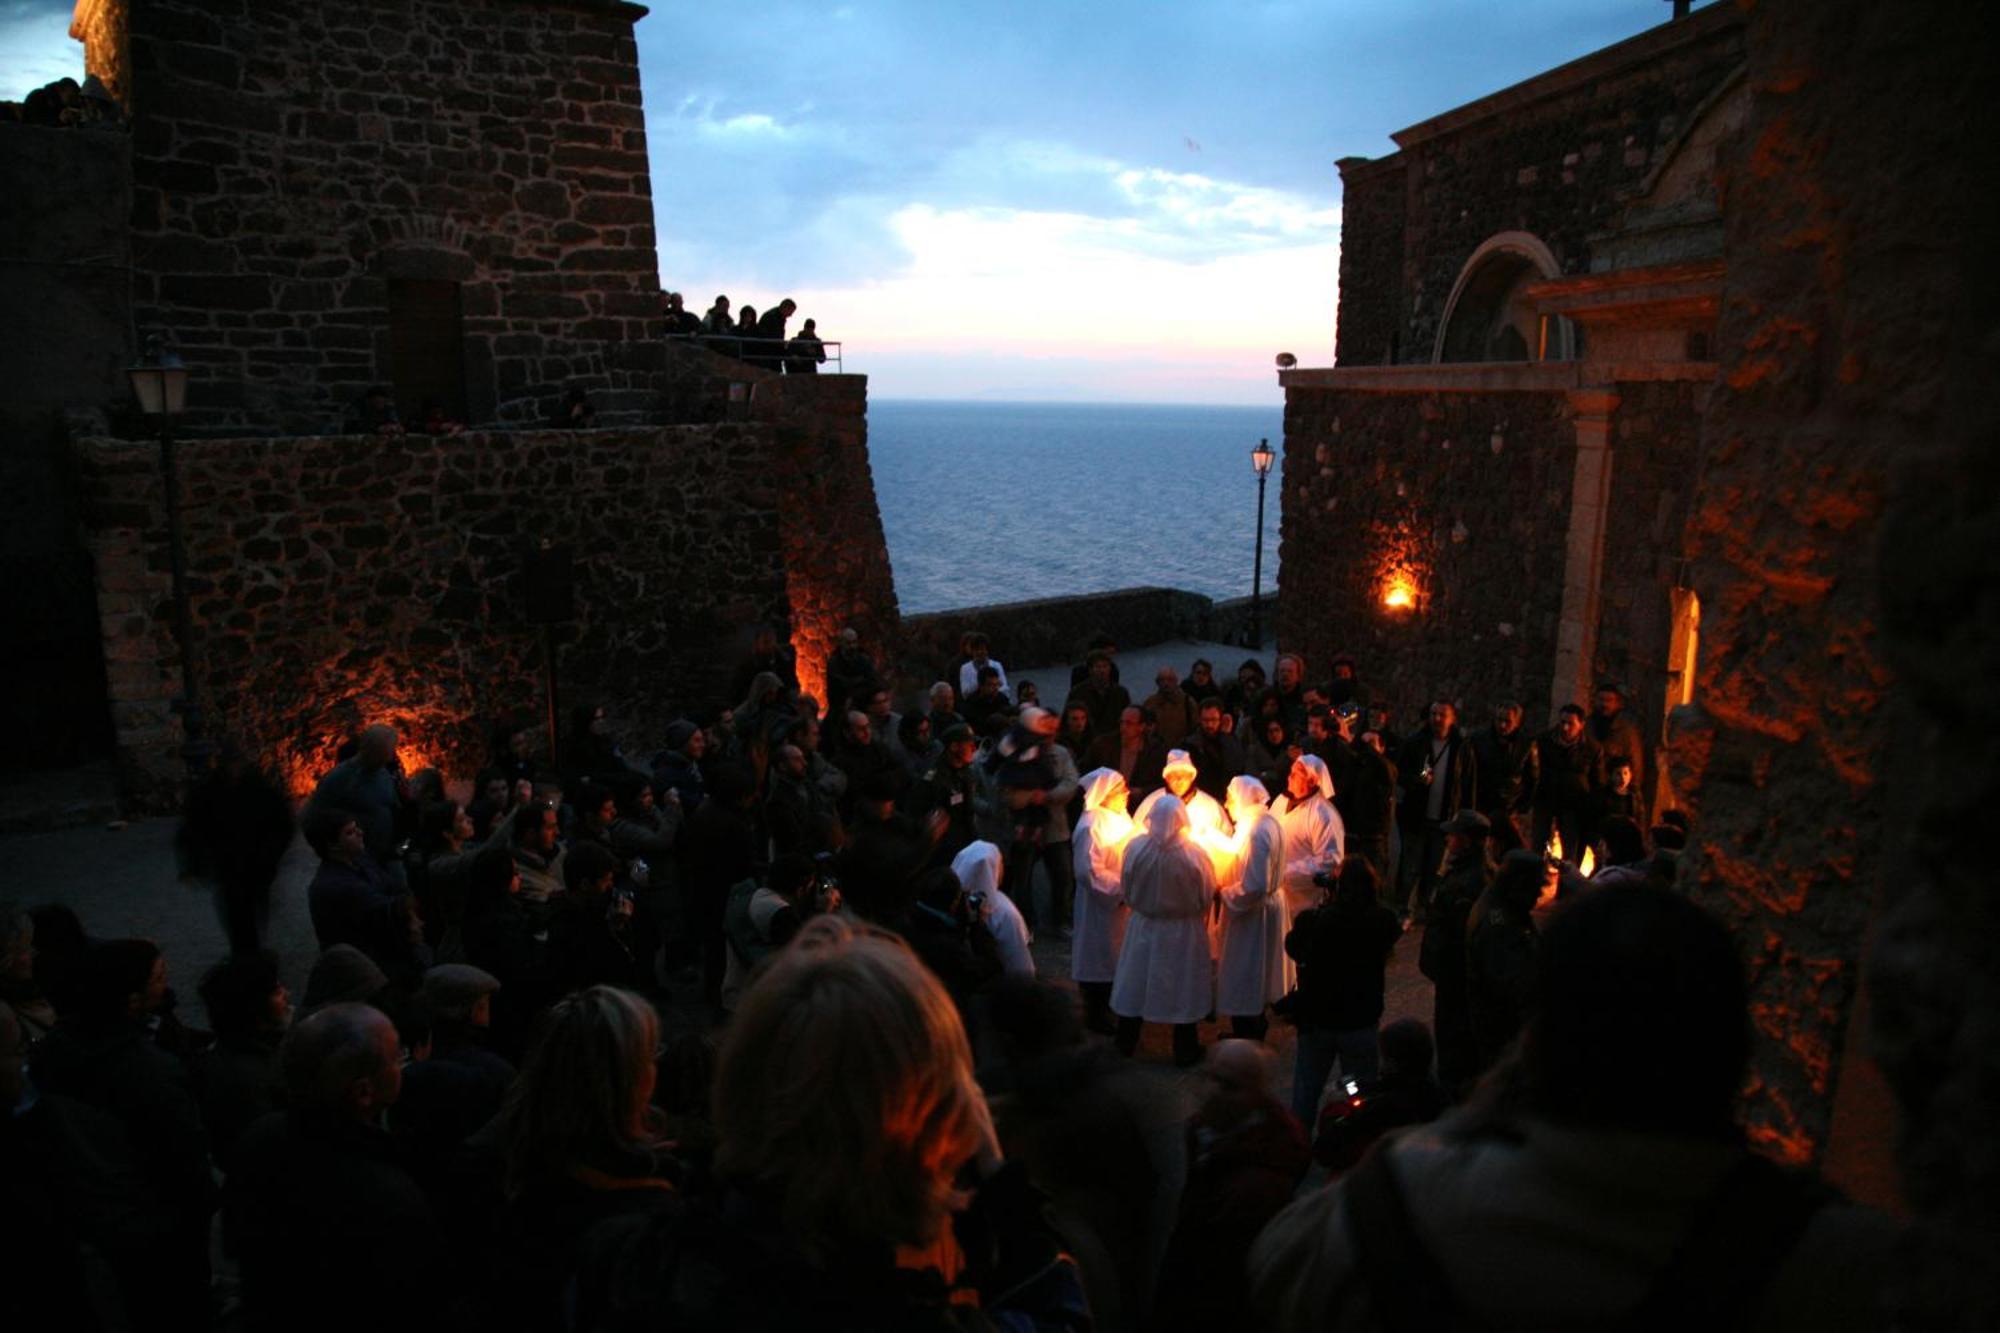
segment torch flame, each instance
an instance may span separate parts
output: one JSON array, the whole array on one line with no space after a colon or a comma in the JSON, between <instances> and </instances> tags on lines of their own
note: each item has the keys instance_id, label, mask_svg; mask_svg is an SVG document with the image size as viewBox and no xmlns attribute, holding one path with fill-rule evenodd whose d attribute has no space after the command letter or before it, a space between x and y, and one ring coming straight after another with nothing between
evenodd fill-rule
<instances>
[{"instance_id":1,"label":"torch flame","mask_svg":"<svg viewBox=\"0 0 2000 1333\"><path fill-rule=\"evenodd\" d=\"M1398 610L1407 609L1414 605L1414 589L1406 582L1399 579L1392 582L1384 593L1383 602L1385 607Z\"/></svg>"}]
</instances>

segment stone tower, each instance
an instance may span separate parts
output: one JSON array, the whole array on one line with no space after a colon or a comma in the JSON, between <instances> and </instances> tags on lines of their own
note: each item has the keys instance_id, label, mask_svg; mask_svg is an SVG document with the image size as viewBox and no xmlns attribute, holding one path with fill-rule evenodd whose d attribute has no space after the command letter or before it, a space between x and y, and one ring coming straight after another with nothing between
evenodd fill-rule
<instances>
[{"instance_id":1,"label":"stone tower","mask_svg":"<svg viewBox=\"0 0 2000 1333\"><path fill-rule=\"evenodd\" d=\"M585 388L606 424L643 419L657 403L657 254L634 26L647 10L618 0L313 0L274 6L242 0L78 0L71 33L85 44L87 67L125 107L132 121L132 322L139 336L160 333L192 366L191 427L305 434L340 429L369 385L390 383L406 420L430 403L471 424L525 425L546 422L567 387Z\"/></svg>"}]
</instances>

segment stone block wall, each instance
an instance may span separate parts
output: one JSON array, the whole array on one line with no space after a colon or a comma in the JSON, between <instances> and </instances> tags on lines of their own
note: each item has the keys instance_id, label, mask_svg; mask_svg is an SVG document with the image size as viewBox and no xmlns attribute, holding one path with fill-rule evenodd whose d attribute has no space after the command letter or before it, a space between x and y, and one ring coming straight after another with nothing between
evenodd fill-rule
<instances>
[{"instance_id":1,"label":"stone block wall","mask_svg":"<svg viewBox=\"0 0 2000 1333\"><path fill-rule=\"evenodd\" d=\"M987 634L993 655L1011 670L1038 664L1081 662L1090 639L1103 632L1124 647L1140 647L1173 639L1206 637L1213 602L1203 595L1177 589L1142 587L1099 593L955 609L909 616L902 621L905 647L903 674L908 689L924 689L958 658L960 636L974 630ZM1045 702L1057 704L1067 692L1067 678L1059 682L1038 681ZM1267 599L1265 611L1270 612L1275 599Z\"/></svg>"},{"instance_id":2,"label":"stone block wall","mask_svg":"<svg viewBox=\"0 0 2000 1333\"><path fill-rule=\"evenodd\" d=\"M1374 690L1407 717L1436 695L1452 696L1476 717L1508 698L1527 706L1529 725L1538 725L1550 694L1561 602L1575 441L1563 394L1544 392L1380 392L1292 386L1286 403L1279 644L1321 665L1341 651L1355 655ZM1415 605L1402 611L1384 606L1385 592L1398 580L1410 587Z\"/></svg>"},{"instance_id":3,"label":"stone block wall","mask_svg":"<svg viewBox=\"0 0 2000 1333\"><path fill-rule=\"evenodd\" d=\"M2000 473L1994 464L2000 405L1990 387L1999 281L1990 247L1990 171L1965 145L1992 142L2000 109L1991 96L1992 13L1943 0L1896 6L1769 0L1751 14L1750 121L1729 175L1729 271L1718 344L1723 373L1703 425L1703 479L1689 528L1705 610L1698 714L1674 756L1700 815L1687 884L1735 923L1752 956L1756 1054L1748 1108L1757 1139L1794 1157L1878 1157L1893 1143L1915 1222L1899 1273L1897 1327L1967 1331L2000 1325L2000 1165L1991 1128L2000 1118L2000 899L1994 896L1990 830L2000 794L2000 707L1991 683L2000 669ZM1858 985L1874 1022L1865 1043L1848 1039ZM1901 1119L1874 1110L1868 1089L1887 1086Z\"/></svg>"},{"instance_id":4,"label":"stone block wall","mask_svg":"<svg viewBox=\"0 0 2000 1333\"><path fill-rule=\"evenodd\" d=\"M451 777L469 777L485 762L487 722L540 700L542 630L526 621L519 580L527 544L546 538L575 551L577 620L557 628L564 706L601 699L636 750L643 751L684 707L722 701L732 666L727 650L752 623L787 624L789 613L777 486L795 460L774 428L750 423L661 429L473 434L442 438L335 437L196 441L179 446L198 678L209 723L276 764L297 791L307 787L356 724L387 719L403 729L411 764L436 763ZM167 706L179 683L156 445L93 439L80 445L114 717L129 795L141 806L169 800L178 774L179 723Z\"/></svg>"},{"instance_id":5,"label":"stone block wall","mask_svg":"<svg viewBox=\"0 0 2000 1333\"><path fill-rule=\"evenodd\" d=\"M284 5L235 0L101 0L83 27L88 67L125 93L134 131L134 297L137 328L166 334L193 367L190 426L268 433L321 433L342 428L367 385L392 380L391 282L457 283L466 414L477 423L544 424L569 385L589 390L605 424L642 420L657 407L659 300L653 211L633 25L644 9L612 0L525 3L520 0L320 0Z\"/></svg>"},{"instance_id":6,"label":"stone block wall","mask_svg":"<svg viewBox=\"0 0 2000 1333\"><path fill-rule=\"evenodd\" d=\"M1702 410L1713 386L1696 381L1619 382L1610 443L1611 484L1591 667L1592 678L1622 681L1632 693L1632 707L1655 753L1667 690L1672 617L1672 590L1682 573L1681 543L1696 488Z\"/></svg>"},{"instance_id":7,"label":"stone block wall","mask_svg":"<svg viewBox=\"0 0 2000 1333\"><path fill-rule=\"evenodd\" d=\"M1342 267L1342 322L1355 309L1356 330L1339 338L1339 365L1385 364L1392 337L1405 362L1429 361L1447 302L1464 265L1481 243L1502 231L1527 231L1548 245L1564 273L1589 272L1592 236L1614 224L1649 174L1664 161L1705 100L1723 86L1745 59L1740 7L1719 2L1589 58L1608 63L1604 75L1543 96L1534 87L1560 70L1494 96L1494 114L1459 117L1455 111L1398 135L1403 151L1377 163L1344 163L1343 226L1360 221L1370 262ZM1380 233L1393 217L1403 223L1400 244L1388 247ZM1641 63L1620 65L1610 51L1638 53Z\"/></svg>"},{"instance_id":8,"label":"stone block wall","mask_svg":"<svg viewBox=\"0 0 2000 1333\"><path fill-rule=\"evenodd\" d=\"M7 625L8 650L0 659L0 727L10 739L0 769L75 763L108 754L109 734L89 560L81 539L77 499L64 448L65 411L75 404L130 399L125 371L130 355L130 251L125 225L130 199L130 139L121 126L57 128L0 122L0 181L10 182L10 197L0 211L0 362L5 368L0 402L0 494L6 497L7 522L0 526L0 557L9 576L0 583L0 623Z\"/></svg>"},{"instance_id":9,"label":"stone block wall","mask_svg":"<svg viewBox=\"0 0 2000 1333\"><path fill-rule=\"evenodd\" d=\"M1414 348L1404 344L1400 299L1408 190L1402 156L1396 155L1381 161L1350 157L1339 162L1343 188L1340 234L1339 299L1336 326L1336 365L1385 365L1428 358L1429 347Z\"/></svg>"},{"instance_id":10,"label":"stone block wall","mask_svg":"<svg viewBox=\"0 0 2000 1333\"><path fill-rule=\"evenodd\" d=\"M780 376L767 373L755 383L749 408L752 420L770 424L783 462L776 481L792 648L797 656L800 687L826 706L825 667L844 628L853 627L880 658L893 659L902 635L898 607L867 447L865 376Z\"/></svg>"}]
</instances>

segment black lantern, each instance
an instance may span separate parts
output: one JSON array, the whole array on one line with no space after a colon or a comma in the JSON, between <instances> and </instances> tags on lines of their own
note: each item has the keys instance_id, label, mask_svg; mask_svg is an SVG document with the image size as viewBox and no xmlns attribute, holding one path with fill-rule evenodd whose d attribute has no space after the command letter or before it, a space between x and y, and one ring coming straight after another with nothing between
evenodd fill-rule
<instances>
[{"instance_id":1,"label":"black lantern","mask_svg":"<svg viewBox=\"0 0 2000 1333\"><path fill-rule=\"evenodd\" d=\"M1267 480L1277 455L1268 443L1268 439L1260 439L1259 443L1250 453L1258 485L1258 501L1255 546L1253 561L1253 597L1251 613L1250 646L1254 649L1262 648L1261 574L1262 542L1264 526L1265 498Z\"/></svg>"},{"instance_id":2,"label":"black lantern","mask_svg":"<svg viewBox=\"0 0 2000 1333\"><path fill-rule=\"evenodd\" d=\"M181 658L182 692L174 707L182 716L184 738L183 759L191 782L206 770L209 748L204 736L195 678L193 634L188 596L175 448L172 422L185 408L188 371L177 355L164 349L157 334L148 338L144 358L128 368L128 377L143 414L158 421L161 467L166 511L175 632Z\"/></svg>"}]
</instances>

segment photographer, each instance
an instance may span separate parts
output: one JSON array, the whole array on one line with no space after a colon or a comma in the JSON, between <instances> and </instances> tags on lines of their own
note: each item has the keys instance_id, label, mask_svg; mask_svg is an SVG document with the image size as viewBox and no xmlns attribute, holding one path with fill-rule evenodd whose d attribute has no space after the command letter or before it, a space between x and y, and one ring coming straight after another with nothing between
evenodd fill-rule
<instances>
[{"instance_id":1,"label":"photographer","mask_svg":"<svg viewBox=\"0 0 2000 1333\"><path fill-rule=\"evenodd\" d=\"M904 917L900 932L927 967L941 980L963 1017L973 996L987 988L1004 973L998 943L984 921L984 903L978 891L968 893L953 870L942 868L925 871L916 884L916 899Z\"/></svg>"},{"instance_id":2,"label":"photographer","mask_svg":"<svg viewBox=\"0 0 2000 1333\"><path fill-rule=\"evenodd\" d=\"M825 872L829 860L788 853L777 858L769 872L767 885L744 879L731 890L724 913L724 932L728 955L722 990L723 1011L731 1012L759 962L786 946L810 916L837 910L842 905L836 881Z\"/></svg>"}]
</instances>

